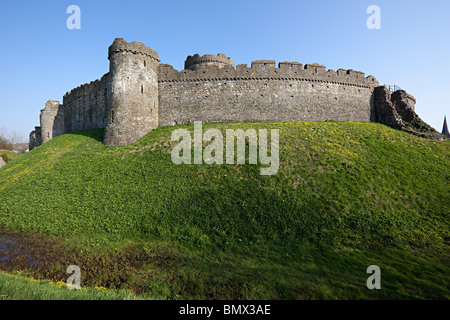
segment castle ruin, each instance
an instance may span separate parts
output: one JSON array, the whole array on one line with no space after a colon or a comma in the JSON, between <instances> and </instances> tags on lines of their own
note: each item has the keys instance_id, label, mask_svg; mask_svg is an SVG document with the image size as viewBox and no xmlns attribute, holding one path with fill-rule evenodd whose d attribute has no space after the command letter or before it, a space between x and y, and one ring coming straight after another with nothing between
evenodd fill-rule
<instances>
[{"instance_id":1,"label":"castle ruin","mask_svg":"<svg viewBox=\"0 0 450 320\"><path fill-rule=\"evenodd\" d=\"M197 54L186 59L184 70L178 71L168 64L162 64L156 51L137 41L129 43L118 37L109 48L110 70L100 79L80 86L66 93L62 102L49 100L40 115L40 125L30 135L30 150L57 136L77 130L88 130L96 128L105 128L104 143L113 146L127 145L137 141L151 130L161 126L191 123L195 121L210 122L323 121L329 120L342 121L382 122L377 115L377 108L374 93L379 84L375 77L351 69L327 70L325 66L316 63L303 65L297 62L280 62L277 67L274 60L254 60L249 68L245 63L235 66L233 60L223 54L201 56ZM415 99L406 93L407 104L414 109Z\"/></svg>"}]
</instances>

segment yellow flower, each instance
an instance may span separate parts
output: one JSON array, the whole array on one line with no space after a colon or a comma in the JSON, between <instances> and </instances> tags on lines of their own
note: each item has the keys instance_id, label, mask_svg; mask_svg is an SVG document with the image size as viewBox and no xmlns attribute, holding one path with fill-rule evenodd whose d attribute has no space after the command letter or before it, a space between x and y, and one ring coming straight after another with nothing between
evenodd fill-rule
<instances>
[{"instance_id":1,"label":"yellow flower","mask_svg":"<svg viewBox=\"0 0 450 320\"><path fill-rule=\"evenodd\" d=\"M99 286L95 286L96 289L107 290L107 288Z\"/></svg>"}]
</instances>

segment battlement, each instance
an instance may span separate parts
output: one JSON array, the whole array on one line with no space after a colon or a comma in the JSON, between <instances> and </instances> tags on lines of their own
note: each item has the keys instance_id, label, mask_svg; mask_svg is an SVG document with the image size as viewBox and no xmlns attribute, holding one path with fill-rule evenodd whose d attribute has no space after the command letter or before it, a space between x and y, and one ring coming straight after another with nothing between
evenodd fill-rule
<instances>
[{"instance_id":1,"label":"battlement","mask_svg":"<svg viewBox=\"0 0 450 320\"><path fill-rule=\"evenodd\" d=\"M130 52L134 54L140 54L151 58L159 62L160 62L159 56L155 50L146 46L142 42L135 41L128 43L122 38L116 38L113 43L109 48L108 53L108 59L110 59L113 54L120 52Z\"/></svg>"},{"instance_id":2,"label":"battlement","mask_svg":"<svg viewBox=\"0 0 450 320\"><path fill-rule=\"evenodd\" d=\"M93 91L93 92L101 90L106 88L106 85L109 79L109 73L106 73L102 78L86 83L75 88L69 91L64 94L63 99L63 104L65 104L69 103L78 98L88 94Z\"/></svg>"},{"instance_id":3,"label":"battlement","mask_svg":"<svg viewBox=\"0 0 450 320\"><path fill-rule=\"evenodd\" d=\"M259 60L253 61L250 68L245 64L240 64L235 67L230 64L223 67L219 67L215 65L208 65L194 70L189 64L187 59L186 70L178 71L168 64L160 64L159 69L159 83L170 82L196 81L239 80L290 80L320 82L327 82L337 84L365 87L374 87L380 84L373 75L366 77L363 72L351 69L327 70L326 67L317 63L311 64L306 64L303 69L302 64L298 62L280 62L277 68L275 60ZM199 55L192 57L190 61L201 61Z\"/></svg>"},{"instance_id":4,"label":"battlement","mask_svg":"<svg viewBox=\"0 0 450 320\"><path fill-rule=\"evenodd\" d=\"M297 62L279 62L278 67L282 72L285 71L301 71L303 66L301 63Z\"/></svg>"}]
</instances>

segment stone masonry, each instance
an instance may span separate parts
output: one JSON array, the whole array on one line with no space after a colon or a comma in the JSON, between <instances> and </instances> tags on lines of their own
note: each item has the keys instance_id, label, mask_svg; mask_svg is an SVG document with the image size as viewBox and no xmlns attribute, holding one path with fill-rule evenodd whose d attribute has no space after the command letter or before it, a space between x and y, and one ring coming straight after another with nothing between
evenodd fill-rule
<instances>
[{"instance_id":1,"label":"stone masonry","mask_svg":"<svg viewBox=\"0 0 450 320\"><path fill-rule=\"evenodd\" d=\"M390 92L386 86L376 87L374 92L375 110L375 121L387 125L395 129L402 130L415 135L434 140L440 141L444 141L444 135L441 134L424 122L415 112L415 98L403 90L399 90L393 93Z\"/></svg>"},{"instance_id":2,"label":"stone masonry","mask_svg":"<svg viewBox=\"0 0 450 320\"><path fill-rule=\"evenodd\" d=\"M254 60L249 68L245 63L235 66L233 60L223 54L201 56L196 54L185 59L185 70L177 71L169 64L162 64L156 51L137 41L129 43L118 37L109 48L110 71L100 79L73 89L64 95L62 105L57 101L49 101L41 112L40 125L30 135L30 150L59 135L77 130L88 130L96 128L105 128L104 144L118 146L133 143L158 126L184 124L196 121L210 122L273 121L377 121L374 90L380 85L374 76L365 77L364 73L350 69L327 70L325 66L316 63L303 65L298 62L280 62L277 66L274 60ZM415 99L408 95L401 96L399 101L406 97L405 104L414 111Z\"/></svg>"}]
</instances>

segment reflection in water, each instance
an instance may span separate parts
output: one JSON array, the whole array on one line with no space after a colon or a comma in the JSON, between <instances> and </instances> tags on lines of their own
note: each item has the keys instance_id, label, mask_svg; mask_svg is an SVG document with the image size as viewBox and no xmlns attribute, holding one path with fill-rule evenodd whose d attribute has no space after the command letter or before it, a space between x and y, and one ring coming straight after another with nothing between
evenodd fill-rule
<instances>
[{"instance_id":1,"label":"reflection in water","mask_svg":"<svg viewBox=\"0 0 450 320\"><path fill-rule=\"evenodd\" d=\"M0 233L0 263L8 262L9 264L14 263L15 260L20 259L26 259L26 263L31 266L36 264L41 261L35 259L32 253L24 251L22 247L19 239L14 238L14 236Z\"/></svg>"}]
</instances>

